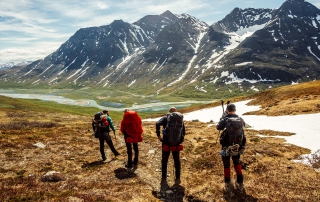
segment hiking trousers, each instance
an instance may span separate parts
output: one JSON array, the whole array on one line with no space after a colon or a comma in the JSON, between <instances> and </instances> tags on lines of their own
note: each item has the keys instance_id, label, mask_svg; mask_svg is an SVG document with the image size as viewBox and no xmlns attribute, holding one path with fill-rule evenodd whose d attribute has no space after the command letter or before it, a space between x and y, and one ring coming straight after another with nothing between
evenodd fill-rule
<instances>
[{"instance_id":1,"label":"hiking trousers","mask_svg":"<svg viewBox=\"0 0 320 202\"><path fill-rule=\"evenodd\" d=\"M180 179L181 170L180 153L179 151L172 151L172 155L174 160L175 172L175 179ZM167 175L167 166L169 157L171 152L169 151L162 151L162 179L166 179Z\"/></svg>"},{"instance_id":2,"label":"hiking trousers","mask_svg":"<svg viewBox=\"0 0 320 202\"><path fill-rule=\"evenodd\" d=\"M138 148L138 143L126 143L128 158L127 164L130 168L131 167L133 162L133 164L136 165L138 164L139 151ZM134 160L132 161L132 154L133 156L132 150L132 146L135 153Z\"/></svg>"},{"instance_id":3,"label":"hiking trousers","mask_svg":"<svg viewBox=\"0 0 320 202\"><path fill-rule=\"evenodd\" d=\"M240 163L240 154L238 154L234 156L231 156L234 166L234 168L237 174L237 183L243 183L242 166ZM230 166L230 155L228 156L222 156L222 158L224 169L224 175L225 181L226 183L230 182L230 177L231 173Z\"/></svg>"},{"instance_id":4,"label":"hiking trousers","mask_svg":"<svg viewBox=\"0 0 320 202\"><path fill-rule=\"evenodd\" d=\"M115 148L111 139L112 138L108 138L108 136L104 136L99 138L100 147L100 151L103 161L104 159L105 161L106 157L104 149L104 140L107 143L111 151L112 151L115 156L119 155L118 151Z\"/></svg>"}]
</instances>

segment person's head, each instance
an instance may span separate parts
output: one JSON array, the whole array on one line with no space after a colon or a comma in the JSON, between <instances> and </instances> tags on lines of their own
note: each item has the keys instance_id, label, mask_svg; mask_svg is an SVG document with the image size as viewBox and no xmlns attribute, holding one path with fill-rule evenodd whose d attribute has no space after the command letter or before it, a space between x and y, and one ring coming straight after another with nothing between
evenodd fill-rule
<instances>
[{"instance_id":1,"label":"person's head","mask_svg":"<svg viewBox=\"0 0 320 202\"><path fill-rule=\"evenodd\" d=\"M128 111L130 111L130 109L126 109L125 108L124 113Z\"/></svg>"},{"instance_id":2,"label":"person's head","mask_svg":"<svg viewBox=\"0 0 320 202\"><path fill-rule=\"evenodd\" d=\"M103 113L109 115L109 114L108 110L103 110Z\"/></svg>"},{"instance_id":3,"label":"person's head","mask_svg":"<svg viewBox=\"0 0 320 202\"><path fill-rule=\"evenodd\" d=\"M228 113L235 113L236 111L236 106L234 104L230 104L226 107L228 108L226 109Z\"/></svg>"},{"instance_id":4,"label":"person's head","mask_svg":"<svg viewBox=\"0 0 320 202\"><path fill-rule=\"evenodd\" d=\"M176 108L175 107L171 107L169 111L170 113L175 112L176 112Z\"/></svg>"}]
</instances>

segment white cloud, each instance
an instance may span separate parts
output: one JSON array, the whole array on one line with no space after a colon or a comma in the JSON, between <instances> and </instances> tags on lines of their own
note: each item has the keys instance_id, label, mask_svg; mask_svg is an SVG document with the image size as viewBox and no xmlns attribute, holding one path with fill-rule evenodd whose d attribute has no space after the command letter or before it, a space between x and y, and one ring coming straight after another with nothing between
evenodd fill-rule
<instances>
[{"instance_id":1,"label":"white cloud","mask_svg":"<svg viewBox=\"0 0 320 202\"><path fill-rule=\"evenodd\" d=\"M57 42L48 42L44 43L38 43L33 46L26 48L12 48L4 49L0 50L0 64L3 64L11 62L16 62L20 61L22 62L28 60L32 61L40 59L42 59L58 49L61 43Z\"/></svg>"},{"instance_id":2,"label":"white cloud","mask_svg":"<svg viewBox=\"0 0 320 202\"><path fill-rule=\"evenodd\" d=\"M201 0L197 1L191 0L164 0L160 2L153 0L125 0L121 1L109 0L67 0L56 0L52 1L42 0L1 0L0 13L0 50L9 49L17 49L22 48L30 51L34 44L41 43L59 42L61 44L74 34L79 28L107 25L116 20L121 19L126 22L133 23L147 15L153 15L160 14L168 10L176 14L188 13L204 21L210 25L215 22L222 19L236 7L245 8L251 7L256 8L277 8L285 1L273 0L266 1L260 0L250 1L232 0ZM310 0L309 2L319 7L320 5L319 0ZM5 55L0 55L0 62L6 60ZM51 49L51 46L46 47L42 46L44 50Z\"/></svg>"}]
</instances>

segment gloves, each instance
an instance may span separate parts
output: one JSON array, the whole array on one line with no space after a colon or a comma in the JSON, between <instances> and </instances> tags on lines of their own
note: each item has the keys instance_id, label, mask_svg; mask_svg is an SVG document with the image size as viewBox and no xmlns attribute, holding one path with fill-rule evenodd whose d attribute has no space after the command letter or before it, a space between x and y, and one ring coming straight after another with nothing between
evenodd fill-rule
<instances>
[{"instance_id":1,"label":"gloves","mask_svg":"<svg viewBox=\"0 0 320 202\"><path fill-rule=\"evenodd\" d=\"M223 148L220 152L220 155L223 156L229 156L229 153L224 149Z\"/></svg>"}]
</instances>

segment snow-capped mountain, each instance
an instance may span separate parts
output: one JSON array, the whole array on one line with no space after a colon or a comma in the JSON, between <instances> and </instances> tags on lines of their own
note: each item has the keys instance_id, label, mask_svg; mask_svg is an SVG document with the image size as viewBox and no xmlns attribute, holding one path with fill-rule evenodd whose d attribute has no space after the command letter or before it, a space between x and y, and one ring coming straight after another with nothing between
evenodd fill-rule
<instances>
[{"instance_id":1,"label":"snow-capped mountain","mask_svg":"<svg viewBox=\"0 0 320 202\"><path fill-rule=\"evenodd\" d=\"M319 65L320 59L320 10L311 4L302 0L287 0L280 8L271 12L272 18L265 24L263 28L256 31L228 54L228 59L222 61L223 71L227 71L225 81L232 82L239 82L244 79L248 81L273 83L276 82L295 82L313 80L319 79L320 73Z\"/></svg>"},{"instance_id":2,"label":"snow-capped mountain","mask_svg":"<svg viewBox=\"0 0 320 202\"><path fill-rule=\"evenodd\" d=\"M24 66L29 64L33 62L31 61L24 61L22 62L11 62L4 64L0 64L0 70L11 68L15 66Z\"/></svg>"},{"instance_id":3,"label":"snow-capped mountain","mask_svg":"<svg viewBox=\"0 0 320 202\"><path fill-rule=\"evenodd\" d=\"M228 88L239 92L256 89L253 85L258 86L280 85L295 82L319 79L320 75L320 10L311 4L303 0L286 0L279 9L256 9L252 8L242 9L236 8L223 19L210 26L198 19L187 14L177 15L167 11L159 15L149 15L144 17L132 24L117 20L108 25L80 29L56 51L42 60L36 61L25 67L18 67L7 70L0 71L0 80L8 82L15 82L32 85L53 86L83 86L92 87L96 86L135 90L147 93L187 93L191 91L214 93L226 84L230 84Z\"/></svg>"}]
</instances>

